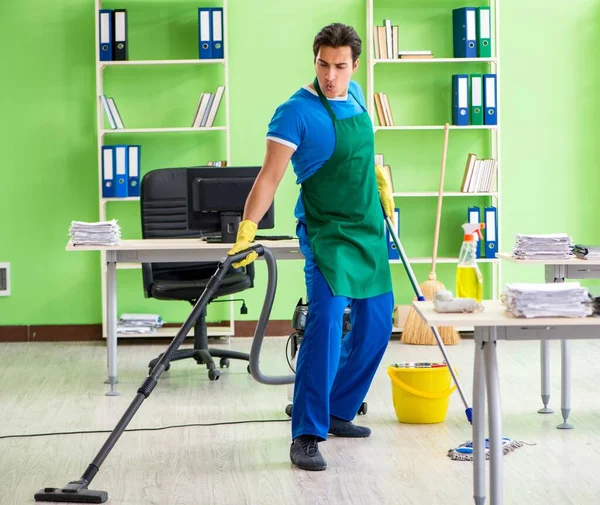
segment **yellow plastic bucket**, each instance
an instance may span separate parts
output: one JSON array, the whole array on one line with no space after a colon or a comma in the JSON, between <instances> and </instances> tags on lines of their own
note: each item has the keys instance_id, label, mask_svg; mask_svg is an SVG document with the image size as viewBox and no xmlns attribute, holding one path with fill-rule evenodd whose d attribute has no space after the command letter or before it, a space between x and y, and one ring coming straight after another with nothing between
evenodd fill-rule
<instances>
[{"instance_id":1,"label":"yellow plastic bucket","mask_svg":"<svg viewBox=\"0 0 600 505\"><path fill-rule=\"evenodd\" d=\"M388 373L392 382L392 392L394 409L399 422L413 424L427 424L440 423L444 421L448 411L450 396L457 386L450 387L451 375L447 366L424 367L425 368L415 367L389 366Z\"/></svg>"}]
</instances>

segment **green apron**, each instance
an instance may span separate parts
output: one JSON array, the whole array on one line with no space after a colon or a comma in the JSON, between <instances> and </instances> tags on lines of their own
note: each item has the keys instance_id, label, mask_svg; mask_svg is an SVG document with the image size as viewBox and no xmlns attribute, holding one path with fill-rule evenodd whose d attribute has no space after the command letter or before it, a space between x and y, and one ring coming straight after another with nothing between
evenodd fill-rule
<instances>
[{"instance_id":1,"label":"green apron","mask_svg":"<svg viewBox=\"0 0 600 505\"><path fill-rule=\"evenodd\" d=\"M366 110L359 114L342 120L337 119L327 99L323 94L315 77L314 85L322 103L332 119L335 131L336 143L333 154L318 171L302 183L302 193L306 216L307 232L316 263L335 296L344 296L356 299L370 298L389 292L392 288L383 213L379 198L374 169L374 137L372 123Z\"/></svg>"}]
</instances>

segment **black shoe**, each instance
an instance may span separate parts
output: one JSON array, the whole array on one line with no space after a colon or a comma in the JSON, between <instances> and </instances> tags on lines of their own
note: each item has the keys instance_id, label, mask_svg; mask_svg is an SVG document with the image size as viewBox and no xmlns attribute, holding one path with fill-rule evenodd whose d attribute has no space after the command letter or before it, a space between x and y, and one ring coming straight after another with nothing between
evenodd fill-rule
<instances>
[{"instance_id":1,"label":"black shoe","mask_svg":"<svg viewBox=\"0 0 600 505\"><path fill-rule=\"evenodd\" d=\"M325 470L327 465L318 448L318 438L311 436L302 435L293 440L290 449L290 456L292 463L296 465L299 468L304 470L315 471Z\"/></svg>"},{"instance_id":2,"label":"black shoe","mask_svg":"<svg viewBox=\"0 0 600 505\"><path fill-rule=\"evenodd\" d=\"M330 422L329 433L338 437L359 438L370 437L371 431L368 427L358 426L349 421L343 420L333 416L330 416Z\"/></svg>"}]
</instances>

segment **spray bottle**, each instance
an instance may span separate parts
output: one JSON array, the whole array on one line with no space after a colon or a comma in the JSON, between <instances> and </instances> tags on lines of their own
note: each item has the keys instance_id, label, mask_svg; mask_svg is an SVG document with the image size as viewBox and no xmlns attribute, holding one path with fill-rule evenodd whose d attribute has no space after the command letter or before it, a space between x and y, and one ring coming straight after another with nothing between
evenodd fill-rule
<instances>
[{"instance_id":1,"label":"spray bottle","mask_svg":"<svg viewBox=\"0 0 600 505\"><path fill-rule=\"evenodd\" d=\"M481 229L485 226L480 223L467 223L462 225L464 232L464 237L460 252L457 270L456 281L456 296L459 298L471 298L481 303L483 290L483 278L476 261L476 249L478 242L474 239L476 234L482 239Z\"/></svg>"}]
</instances>

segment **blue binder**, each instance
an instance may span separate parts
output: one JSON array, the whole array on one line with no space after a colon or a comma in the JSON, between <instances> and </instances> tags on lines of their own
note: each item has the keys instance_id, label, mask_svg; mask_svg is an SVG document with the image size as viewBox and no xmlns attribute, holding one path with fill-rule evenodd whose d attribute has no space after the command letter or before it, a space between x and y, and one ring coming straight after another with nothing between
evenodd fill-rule
<instances>
[{"instance_id":1,"label":"blue binder","mask_svg":"<svg viewBox=\"0 0 600 505\"><path fill-rule=\"evenodd\" d=\"M113 11L110 9L101 9L99 12L99 61L113 61L113 40L114 36L113 17Z\"/></svg>"},{"instance_id":2,"label":"blue binder","mask_svg":"<svg viewBox=\"0 0 600 505\"><path fill-rule=\"evenodd\" d=\"M112 146L102 146L102 194L103 198L111 198L115 197L115 152Z\"/></svg>"},{"instance_id":3,"label":"blue binder","mask_svg":"<svg viewBox=\"0 0 600 505\"><path fill-rule=\"evenodd\" d=\"M469 74L454 74L452 77L452 124L459 126L469 126Z\"/></svg>"},{"instance_id":4,"label":"blue binder","mask_svg":"<svg viewBox=\"0 0 600 505\"><path fill-rule=\"evenodd\" d=\"M115 155L115 197L119 198L123 198L127 197L128 189L128 146L124 145L114 146Z\"/></svg>"},{"instance_id":5,"label":"blue binder","mask_svg":"<svg viewBox=\"0 0 600 505\"><path fill-rule=\"evenodd\" d=\"M484 125L498 125L497 112L497 78L496 74L483 74L484 94Z\"/></svg>"},{"instance_id":6,"label":"blue binder","mask_svg":"<svg viewBox=\"0 0 600 505\"><path fill-rule=\"evenodd\" d=\"M128 148L128 191L127 196L132 197L140 197L140 159L141 145L129 145Z\"/></svg>"},{"instance_id":7,"label":"blue binder","mask_svg":"<svg viewBox=\"0 0 600 505\"><path fill-rule=\"evenodd\" d=\"M485 207L484 211L485 213L485 258L496 258L498 250L498 235L497 212L496 207Z\"/></svg>"},{"instance_id":8,"label":"blue binder","mask_svg":"<svg viewBox=\"0 0 600 505\"><path fill-rule=\"evenodd\" d=\"M481 213L479 207L469 207L468 212L467 223L481 223ZM474 235L474 240L476 243L476 257L481 259L481 242L477 234Z\"/></svg>"},{"instance_id":9,"label":"blue binder","mask_svg":"<svg viewBox=\"0 0 600 505\"><path fill-rule=\"evenodd\" d=\"M199 44L199 59L212 59L212 33L211 29L212 21L212 13L210 8L198 8L198 22Z\"/></svg>"},{"instance_id":10,"label":"blue binder","mask_svg":"<svg viewBox=\"0 0 600 505\"><path fill-rule=\"evenodd\" d=\"M476 17L477 9L474 7L465 7L453 10L453 46L455 58L477 58L477 40Z\"/></svg>"},{"instance_id":11,"label":"blue binder","mask_svg":"<svg viewBox=\"0 0 600 505\"><path fill-rule=\"evenodd\" d=\"M394 242L393 238L386 225L385 228L388 246L388 258L391 260L396 260L400 259L399 252ZM399 208L394 208L394 216L396 227L396 232L399 238L400 236L400 213Z\"/></svg>"},{"instance_id":12,"label":"blue binder","mask_svg":"<svg viewBox=\"0 0 600 505\"><path fill-rule=\"evenodd\" d=\"M223 8L221 7L211 9L211 31L212 53L212 58L216 59L220 59L224 58L223 33Z\"/></svg>"}]
</instances>

